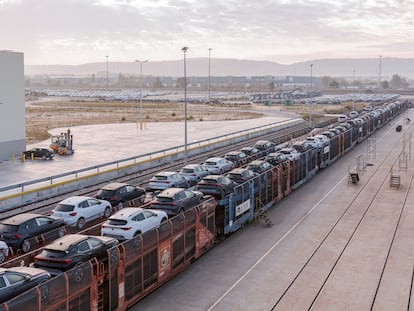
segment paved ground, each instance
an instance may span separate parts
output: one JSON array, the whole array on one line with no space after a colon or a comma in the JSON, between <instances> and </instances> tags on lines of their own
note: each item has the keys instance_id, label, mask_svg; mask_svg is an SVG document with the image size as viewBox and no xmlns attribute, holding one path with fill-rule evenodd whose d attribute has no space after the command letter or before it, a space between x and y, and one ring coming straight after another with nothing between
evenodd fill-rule
<instances>
[{"instance_id":1,"label":"paved ground","mask_svg":"<svg viewBox=\"0 0 414 311\"><path fill-rule=\"evenodd\" d=\"M70 128L74 138L74 145L75 153L70 156L56 156L54 160L50 161L36 160L23 163L18 160L14 161L8 161L0 163L0 187L33 180L113 161L148 153L157 150L161 150L179 145L184 145L184 123L172 122L160 122L156 123L146 123L144 129L140 130L136 123L79 126ZM274 107L257 107L256 111L264 113L264 117L255 119L230 121L187 122L187 140L189 144L204 139L260 126L297 117L294 113L280 111ZM27 149L34 147L49 147L50 140L32 145L28 145ZM49 131L53 135L68 131L67 128L60 128Z\"/></svg>"},{"instance_id":2,"label":"paved ground","mask_svg":"<svg viewBox=\"0 0 414 311\"><path fill-rule=\"evenodd\" d=\"M367 154L367 141L359 145L333 165L318 173L315 177L271 209L271 218L275 225L271 228L252 224L244 228L210 251L182 273L134 306L130 310L159 310L167 305L169 310L348 310L409 310L413 303L410 297L412 289L414 265L414 246L412 242L414 217L414 190L412 184L414 173L413 160L408 161L407 170L401 172L401 187L390 188L390 170L405 166L399 157L404 146L408 152L408 135L414 131L414 125L404 126L401 134L395 131L396 122L402 122L400 118L376 133L375 155L371 157L358 185L348 183L348 169L355 165L355 157ZM410 111L409 116L413 120L414 111Z\"/></svg>"}]
</instances>

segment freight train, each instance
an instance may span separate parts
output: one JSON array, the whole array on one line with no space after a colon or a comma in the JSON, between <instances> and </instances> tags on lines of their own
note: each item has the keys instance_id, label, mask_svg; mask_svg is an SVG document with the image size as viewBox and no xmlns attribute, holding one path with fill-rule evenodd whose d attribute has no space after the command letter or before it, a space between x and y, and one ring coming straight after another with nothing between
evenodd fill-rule
<instances>
[{"instance_id":1,"label":"freight train","mask_svg":"<svg viewBox=\"0 0 414 311\"><path fill-rule=\"evenodd\" d=\"M377 130L385 125L406 109L409 103L396 101L383 106L330 130L325 129L324 137L328 138L317 147L305 149L295 160L286 160L252 179L235 187L234 192L223 198L209 197L199 205L176 216L163 223L159 227L124 242L108 250L103 259L94 259L76 266L72 269L49 280L1 305L0 310L18 311L23 310L125 310L153 291L186 268L226 236L234 233L253 220L304 183L308 181L320 170L330 165L359 143L365 140ZM30 265L37 252L9 261L1 266L8 267L19 265Z\"/></svg>"}]
</instances>

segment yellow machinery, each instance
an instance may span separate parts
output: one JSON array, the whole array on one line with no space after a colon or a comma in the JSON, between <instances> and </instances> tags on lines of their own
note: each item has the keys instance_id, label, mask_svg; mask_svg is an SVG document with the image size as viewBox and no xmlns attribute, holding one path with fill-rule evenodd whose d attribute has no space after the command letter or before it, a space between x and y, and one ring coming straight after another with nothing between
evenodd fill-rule
<instances>
[{"instance_id":1,"label":"yellow machinery","mask_svg":"<svg viewBox=\"0 0 414 311\"><path fill-rule=\"evenodd\" d=\"M59 135L53 135L51 138L51 143L50 148L56 153L60 155L70 155L74 153L73 144L73 136L68 128L67 132L63 132Z\"/></svg>"}]
</instances>

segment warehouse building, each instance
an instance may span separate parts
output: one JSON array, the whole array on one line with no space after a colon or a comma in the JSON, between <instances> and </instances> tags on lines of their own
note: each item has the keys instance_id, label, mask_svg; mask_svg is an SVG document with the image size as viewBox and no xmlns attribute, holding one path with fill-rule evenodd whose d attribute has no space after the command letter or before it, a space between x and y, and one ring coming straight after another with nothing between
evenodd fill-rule
<instances>
[{"instance_id":1,"label":"warehouse building","mask_svg":"<svg viewBox=\"0 0 414 311\"><path fill-rule=\"evenodd\" d=\"M0 51L0 161L12 159L15 156L19 156L26 148L25 115L24 79L24 53L8 51Z\"/></svg>"}]
</instances>

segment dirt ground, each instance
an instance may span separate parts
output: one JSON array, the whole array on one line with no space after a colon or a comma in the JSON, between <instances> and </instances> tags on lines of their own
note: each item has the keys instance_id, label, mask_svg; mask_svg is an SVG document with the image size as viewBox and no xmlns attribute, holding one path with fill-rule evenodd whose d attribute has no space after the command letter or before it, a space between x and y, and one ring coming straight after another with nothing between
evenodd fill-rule
<instances>
[{"instance_id":1,"label":"dirt ground","mask_svg":"<svg viewBox=\"0 0 414 311\"><path fill-rule=\"evenodd\" d=\"M139 123L141 117L143 122L157 122L180 121L184 120L184 108L182 103L159 103L143 102L141 116L139 102L118 102L90 101L78 100L45 98L35 100L27 99L26 114L26 142L30 144L45 140L50 137L48 130L61 127L70 127L80 125L125 123ZM212 105L187 103L187 120L194 122L217 120L236 120L262 117L262 113L255 111L254 107L247 105L238 106L232 105ZM324 114L338 114L350 112L350 105L312 105L312 117L313 121ZM295 111L306 119L310 109L307 105L280 106L276 109Z\"/></svg>"},{"instance_id":2,"label":"dirt ground","mask_svg":"<svg viewBox=\"0 0 414 311\"><path fill-rule=\"evenodd\" d=\"M151 103L145 102L142 106L142 117L140 113L139 103L133 102L101 102L70 100L63 100L51 101L32 101L26 108L26 140L28 144L44 140L49 138L48 130L60 127L70 127L78 125L104 124L121 123L139 123L141 116L143 122L158 122L179 121L184 120L184 109L183 104L177 103ZM251 111L251 106L238 107L232 106L227 107L202 104L187 104L187 120L193 122L198 122L216 120L235 120L256 118L261 116L262 114Z\"/></svg>"}]
</instances>

